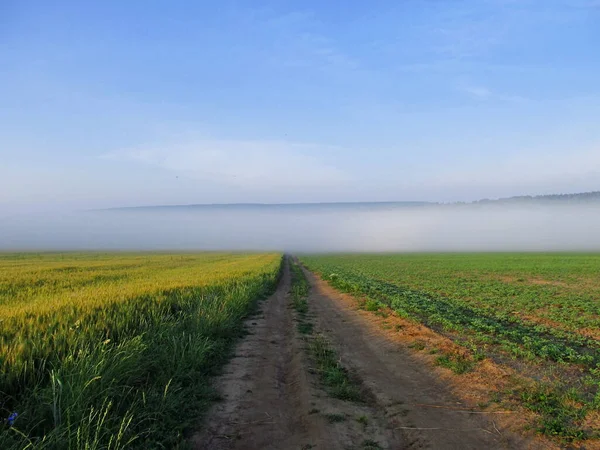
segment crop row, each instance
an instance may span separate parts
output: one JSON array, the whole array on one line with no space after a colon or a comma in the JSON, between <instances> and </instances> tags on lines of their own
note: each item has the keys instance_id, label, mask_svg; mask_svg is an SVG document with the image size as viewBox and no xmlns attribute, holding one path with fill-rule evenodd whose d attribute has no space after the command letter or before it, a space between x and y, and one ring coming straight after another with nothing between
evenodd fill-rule
<instances>
[{"instance_id":1,"label":"crop row","mask_svg":"<svg viewBox=\"0 0 600 450\"><path fill-rule=\"evenodd\" d=\"M345 264L335 264L335 256L304 256L301 261L333 286L341 290L367 299L367 304L376 303L389 307L402 317L424 324L430 328L445 335L474 353L476 361L486 356L505 361L507 355L520 362L513 367L523 369L523 362L530 367L529 374L535 374L533 387L516 391L509 395L518 397L524 405L542 415L540 431L568 440L589 438L596 435L587 418L600 411L600 342L576 333L524 321L516 316L500 311L494 314L491 308L477 308L465 302L408 288L360 271L360 256L352 257L359 260L354 262L354 269ZM548 370L555 375L544 382Z\"/></svg>"},{"instance_id":2,"label":"crop row","mask_svg":"<svg viewBox=\"0 0 600 450\"><path fill-rule=\"evenodd\" d=\"M596 339L600 339L600 280L597 275L600 271L600 254L518 254L502 253L498 254L437 254L327 255L319 257L319 262L331 264L337 267L437 297L443 297L458 303L477 308L487 314L513 316L537 324L546 325Z\"/></svg>"}]
</instances>

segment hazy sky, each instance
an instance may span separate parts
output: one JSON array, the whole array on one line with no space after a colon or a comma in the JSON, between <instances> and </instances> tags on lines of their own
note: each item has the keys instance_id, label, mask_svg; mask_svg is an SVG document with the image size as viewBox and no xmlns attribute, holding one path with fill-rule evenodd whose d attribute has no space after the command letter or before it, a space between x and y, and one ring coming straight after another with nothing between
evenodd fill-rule
<instances>
[{"instance_id":1,"label":"hazy sky","mask_svg":"<svg viewBox=\"0 0 600 450\"><path fill-rule=\"evenodd\" d=\"M2 209L109 206L227 202L277 202L379 200L466 200L522 194L574 192L600 188L600 0L553 0L255 1L54 1L0 0L0 205Z\"/></svg>"}]
</instances>

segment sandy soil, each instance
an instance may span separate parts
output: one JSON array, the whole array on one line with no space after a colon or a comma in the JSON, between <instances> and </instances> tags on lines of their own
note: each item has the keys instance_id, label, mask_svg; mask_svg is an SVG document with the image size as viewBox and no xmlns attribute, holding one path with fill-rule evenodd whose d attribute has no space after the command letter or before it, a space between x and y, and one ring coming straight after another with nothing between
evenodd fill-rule
<instances>
[{"instance_id":1,"label":"sandy soil","mask_svg":"<svg viewBox=\"0 0 600 450\"><path fill-rule=\"evenodd\" d=\"M260 315L247 321L247 326L251 332L237 347L236 355L229 363L217 386L224 400L215 406L201 432L192 438L192 446L198 450L247 449L408 449L412 448L463 449L544 448L503 428L485 414L473 414L465 411L466 405L453 395L449 386L408 350L387 337L385 332L370 324L366 312L350 307L347 297L337 292L311 274L306 272L311 288L309 307L315 327L328 338L340 356L342 364L357 377L369 393L367 403L359 404L330 398L320 387L304 347L306 341L297 333L289 297L290 281L288 265L276 294L263 302ZM331 421L332 414L343 420Z\"/></svg>"}]
</instances>

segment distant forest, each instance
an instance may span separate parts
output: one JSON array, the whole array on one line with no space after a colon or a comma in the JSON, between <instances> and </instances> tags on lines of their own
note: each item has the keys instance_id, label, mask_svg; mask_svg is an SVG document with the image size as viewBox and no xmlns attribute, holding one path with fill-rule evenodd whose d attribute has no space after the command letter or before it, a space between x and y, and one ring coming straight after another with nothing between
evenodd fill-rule
<instances>
[{"instance_id":1,"label":"distant forest","mask_svg":"<svg viewBox=\"0 0 600 450\"><path fill-rule=\"evenodd\" d=\"M194 209L203 210L249 210L253 211L260 210L280 210L296 211L321 209L326 210L354 210L358 209L365 210L385 210L397 208L418 207L426 207L462 205L508 204L547 203L575 204L600 202L600 191L595 191L583 193L523 196L495 199L483 199L470 202L450 202L446 203L438 202L412 201L378 202L349 202L270 204L266 203L208 204L168 205L126 207L110 208L102 211L121 211L190 210Z\"/></svg>"},{"instance_id":2,"label":"distant forest","mask_svg":"<svg viewBox=\"0 0 600 450\"><path fill-rule=\"evenodd\" d=\"M513 203L536 202L551 202L570 203L593 202L600 201L600 191L593 191L584 193L562 194L541 195L533 196L516 196L507 198L495 199L484 199L472 202L473 204L486 203Z\"/></svg>"}]
</instances>

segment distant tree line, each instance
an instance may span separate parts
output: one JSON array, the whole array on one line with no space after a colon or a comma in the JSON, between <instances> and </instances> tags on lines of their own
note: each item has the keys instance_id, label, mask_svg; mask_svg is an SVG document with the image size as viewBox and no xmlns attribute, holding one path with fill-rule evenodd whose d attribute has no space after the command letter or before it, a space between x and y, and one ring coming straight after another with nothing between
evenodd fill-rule
<instances>
[{"instance_id":1,"label":"distant tree line","mask_svg":"<svg viewBox=\"0 0 600 450\"><path fill-rule=\"evenodd\" d=\"M564 202L573 203L599 201L600 199L600 191L593 191L591 192L564 194L538 195L534 196L516 196L507 198L495 199L484 199L472 202L476 204L483 203L510 203L533 202Z\"/></svg>"}]
</instances>

